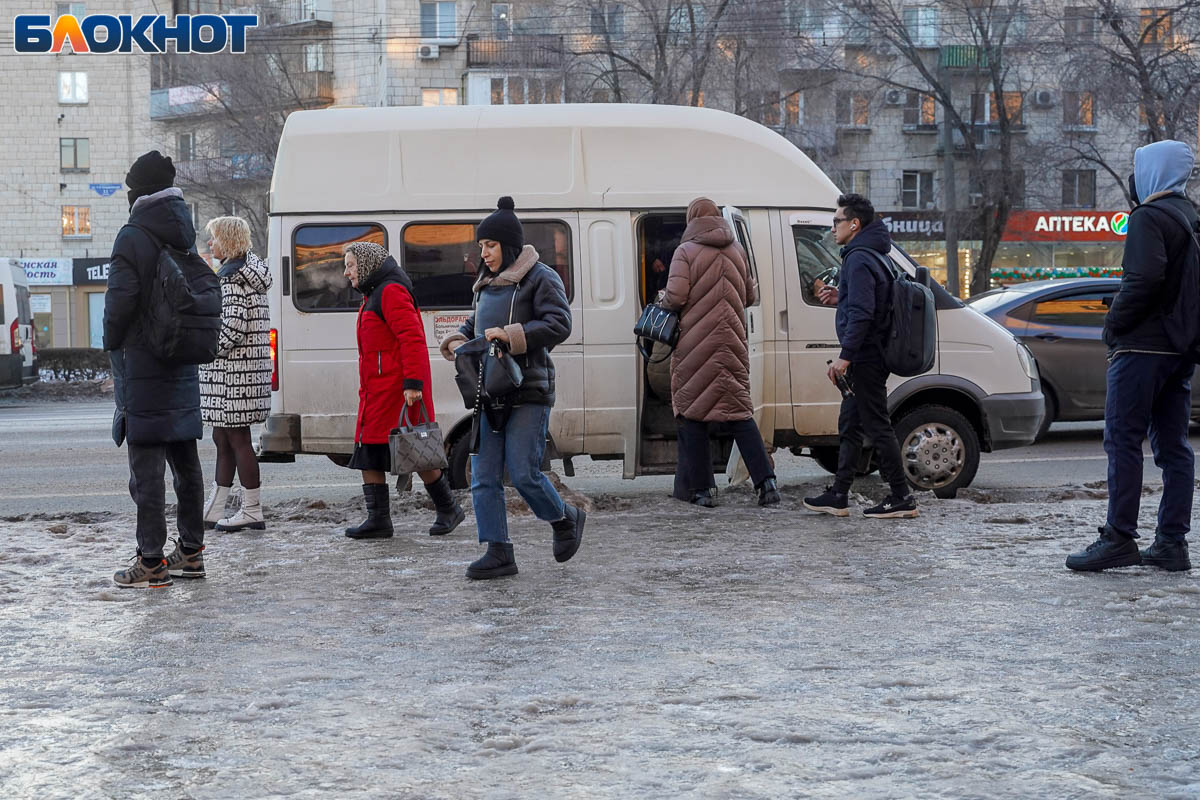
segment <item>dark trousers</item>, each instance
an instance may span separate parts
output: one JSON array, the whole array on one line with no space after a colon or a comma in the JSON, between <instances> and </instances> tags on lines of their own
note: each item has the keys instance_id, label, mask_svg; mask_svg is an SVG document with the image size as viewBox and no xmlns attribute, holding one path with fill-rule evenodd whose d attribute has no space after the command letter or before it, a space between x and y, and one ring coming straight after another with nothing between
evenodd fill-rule
<instances>
[{"instance_id":1,"label":"dark trousers","mask_svg":"<svg viewBox=\"0 0 1200 800\"><path fill-rule=\"evenodd\" d=\"M833 491L846 494L851 488L864 444L864 434L872 443L882 477L888 484L894 497L906 497L910 492L902 466L898 441L888 413L886 383L889 373L882 363L868 362L854 362L846 375L854 395L843 397L838 424L840 442L837 471L833 485Z\"/></svg>"},{"instance_id":2,"label":"dark trousers","mask_svg":"<svg viewBox=\"0 0 1200 800\"><path fill-rule=\"evenodd\" d=\"M710 454L709 423L677 417L677 487L693 493L706 490L715 485ZM749 472L753 484L756 488L762 481L775 477L760 433L752 418L725 423L714 423L721 425L734 436L740 454ZM684 499L692 499L690 494Z\"/></svg>"},{"instance_id":3,"label":"dark trousers","mask_svg":"<svg viewBox=\"0 0 1200 800\"><path fill-rule=\"evenodd\" d=\"M1108 365L1104 444L1108 460L1108 526L1127 536L1136 536L1143 479L1143 461L1142 444L1148 433L1156 464L1163 472L1163 490L1158 513L1158 533L1168 539L1183 540L1189 531L1194 487L1194 454L1187 437L1191 407L1191 380L1195 364L1186 356L1126 353L1117 355Z\"/></svg>"},{"instance_id":4,"label":"dark trousers","mask_svg":"<svg viewBox=\"0 0 1200 800\"><path fill-rule=\"evenodd\" d=\"M130 494L137 507L137 523L136 534L139 553L145 558L161 558L167 538L165 511L165 465L169 464L173 474L173 484L177 499L177 524L182 544L195 549L203 544L204 533L203 520L204 486L196 439L179 442L151 445L127 445L130 468Z\"/></svg>"}]
</instances>

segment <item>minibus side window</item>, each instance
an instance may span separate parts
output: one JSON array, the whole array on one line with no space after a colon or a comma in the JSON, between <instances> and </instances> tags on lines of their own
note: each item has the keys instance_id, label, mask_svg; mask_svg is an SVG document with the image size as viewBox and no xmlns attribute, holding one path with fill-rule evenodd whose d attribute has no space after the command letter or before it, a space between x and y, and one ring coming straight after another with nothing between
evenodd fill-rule
<instances>
[{"instance_id":1,"label":"minibus side window","mask_svg":"<svg viewBox=\"0 0 1200 800\"><path fill-rule=\"evenodd\" d=\"M824 305L817 297L817 293L823 285L837 286L841 265L840 259L835 255L831 230L826 226L812 226L794 225L793 230L795 247L803 298L807 304L818 306Z\"/></svg>"},{"instance_id":2,"label":"minibus side window","mask_svg":"<svg viewBox=\"0 0 1200 800\"><path fill-rule=\"evenodd\" d=\"M371 242L387 248L386 232L381 225L369 223L351 223L319 224L315 223L298 226L293 233L292 261L293 267L293 303L300 311L354 311L360 306L362 298L344 276L343 248L348 244L356 242Z\"/></svg>"},{"instance_id":3,"label":"minibus side window","mask_svg":"<svg viewBox=\"0 0 1200 800\"><path fill-rule=\"evenodd\" d=\"M474 298L473 288L480 263L480 253L475 234L475 222L420 222L407 224L403 231L402 265L412 280L417 301L423 310L467 309L472 307ZM559 221L523 221L525 241L536 249L542 262L554 269L562 279L569 300L573 299L573 286L570 259L570 232L567 224Z\"/></svg>"}]
</instances>

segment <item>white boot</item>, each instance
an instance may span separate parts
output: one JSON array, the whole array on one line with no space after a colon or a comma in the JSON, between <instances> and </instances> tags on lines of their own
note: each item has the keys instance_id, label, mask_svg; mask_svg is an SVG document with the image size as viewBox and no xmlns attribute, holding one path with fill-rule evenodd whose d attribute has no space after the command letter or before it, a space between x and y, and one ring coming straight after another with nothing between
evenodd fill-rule
<instances>
[{"instance_id":1,"label":"white boot","mask_svg":"<svg viewBox=\"0 0 1200 800\"><path fill-rule=\"evenodd\" d=\"M205 528L211 529L225 514L225 506L232 487L226 487L220 486L214 482L212 486L204 507L203 518Z\"/></svg>"},{"instance_id":2,"label":"white boot","mask_svg":"<svg viewBox=\"0 0 1200 800\"><path fill-rule=\"evenodd\" d=\"M260 488L254 489L244 489L241 508L231 517L220 520L216 525L216 530L230 532L248 529L259 530L265 530L265 524L260 501Z\"/></svg>"}]
</instances>

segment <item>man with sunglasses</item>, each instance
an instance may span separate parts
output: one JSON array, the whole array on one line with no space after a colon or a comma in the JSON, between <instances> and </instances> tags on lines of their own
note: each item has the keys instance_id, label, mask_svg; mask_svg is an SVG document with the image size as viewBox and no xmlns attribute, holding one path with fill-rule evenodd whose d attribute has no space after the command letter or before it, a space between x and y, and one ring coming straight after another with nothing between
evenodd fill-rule
<instances>
[{"instance_id":1,"label":"man with sunglasses","mask_svg":"<svg viewBox=\"0 0 1200 800\"><path fill-rule=\"evenodd\" d=\"M866 437L872 442L882 476L890 486L890 494L883 502L862 512L865 516L877 518L910 518L918 516L916 499L909 490L901 462L899 446L888 412L886 383L889 373L883 360L883 344L887 326L890 280L881 259L888 259L892 241L886 225L877 217L869 199L855 193L839 197L833 223L833 237L841 248L842 265L838 287L822 286L819 299L824 303L837 306L835 324L841 351L827 371L827 378L836 385L844 379L850 391L843 391L839 424L840 449L834 483L820 496L803 499L807 509L843 517L850 515L848 497Z\"/></svg>"}]
</instances>

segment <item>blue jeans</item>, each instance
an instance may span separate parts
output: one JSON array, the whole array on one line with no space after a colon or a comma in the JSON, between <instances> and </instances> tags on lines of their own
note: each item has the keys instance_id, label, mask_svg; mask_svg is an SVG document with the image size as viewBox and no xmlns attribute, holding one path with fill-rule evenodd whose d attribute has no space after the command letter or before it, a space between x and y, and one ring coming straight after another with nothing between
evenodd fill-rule
<instances>
[{"instance_id":1,"label":"blue jeans","mask_svg":"<svg viewBox=\"0 0 1200 800\"><path fill-rule=\"evenodd\" d=\"M481 419L478 454L472 455L472 495L479 542L508 542L505 496L503 482L506 467L512 483L537 517L543 521L554 522L563 519L565 512L563 501L541 469L547 436L550 406L528 404L514 407L502 432L493 432L485 417Z\"/></svg>"},{"instance_id":2,"label":"blue jeans","mask_svg":"<svg viewBox=\"0 0 1200 800\"><path fill-rule=\"evenodd\" d=\"M1124 353L1116 356L1108 366L1105 417L1104 449L1108 456L1108 526L1125 536L1136 536L1143 478L1142 444L1148 433L1156 464L1163 473L1163 492L1158 511L1158 534L1167 539L1182 540L1189 531L1194 487L1194 454L1188 439L1191 404L1191 379L1195 365L1188 356Z\"/></svg>"}]
</instances>

